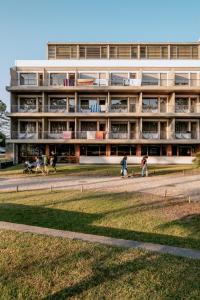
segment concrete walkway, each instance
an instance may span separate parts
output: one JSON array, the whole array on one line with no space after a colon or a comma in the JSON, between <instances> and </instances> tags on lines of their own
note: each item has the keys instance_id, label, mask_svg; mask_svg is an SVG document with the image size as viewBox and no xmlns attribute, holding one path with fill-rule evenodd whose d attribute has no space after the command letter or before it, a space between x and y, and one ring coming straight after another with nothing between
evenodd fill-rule
<instances>
[{"instance_id":1,"label":"concrete walkway","mask_svg":"<svg viewBox=\"0 0 200 300\"><path fill-rule=\"evenodd\" d=\"M200 260L200 251L191 249L177 247L167 246L159 244L147 243L130 240L127 240L95 235L76 232L59 230L53 229L34 226L19 224L7 222L0 221L0 229L13 230L18 232L38 234L43 235L57 237L66 238L68 239L86 241L92 243L98 243L111 246L115 246L124 248L128 248L141 249L146 251L150 251L157 252L163 254L171 254L171 255L183 257Z\"/></svg>"},{"instance_id":2,"label":"concrete walkway","mask_svg":"<svg viewBox=\"0 0 200 300\"><path fill-rule=\"evenodd\" d=\"M13 178L8 178L0 176L0 191L16 191L17 185L20 190L46 189L50 189L51 185L55 189L71 189L80 190L82 185L85 191L89 189L120 192L126 191L131 192L142 192L162 196L167 195L173 197L189 197L193 200L200 200L200 174L191 175L173 174L169 175L151 176L146 178L136 177L125 179L121 179L120 177L102 176L81 176L51 177L52 176L46 177L41 176L35 177Z\"/></svg>"}]
</instances>

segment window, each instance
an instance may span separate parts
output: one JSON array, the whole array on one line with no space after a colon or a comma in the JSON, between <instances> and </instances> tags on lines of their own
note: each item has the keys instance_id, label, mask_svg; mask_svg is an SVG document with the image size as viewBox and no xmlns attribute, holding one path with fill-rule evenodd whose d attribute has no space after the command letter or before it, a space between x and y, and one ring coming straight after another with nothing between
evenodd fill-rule
<instances>
[{"instance_id":1,"label":"window","mask_svg":"<svg viewBox=\"0 0 200 300\"><path fill-rule=\"evenodd\" d=\"M189 98L176 98L175 101L175 112L188 112L189 108Z\"/></svg>"},{"instance_id":2,"label":"window","mask_svg":"<svg viewBox=\"0 0 200 300\"><path fill-rule=\"evenodd\" d=\"M171 45L171 59L197 59L198 57L198 46L196 45Z\"/></svg>"},{"instance_id":3,"label":"window","mask_svg":"<svg viewBox=\"0 0 200 300\"><path fill-rule=\"evenodd\" d=\"M66 74L64 73L51 73L50 76L50 85L57 86L62 86L67 85L65 81L66 81Z\"/></svg>"},{"instance_id":4,"label":"window","mask_svg":"<svg viewBox=\"0 0 200 300\"><path fill-rule=\"evenodd\" d=\"M130 145L111 145L111 156L122 156L126 155L131 156L135 156L136 154L136 146Z\"/></svg>"},{"instance_id":5,"label":"window","mask_svg":"<svg viewBox=\"0 0 200 300\"><path fill-rule=\"evenodd\" d=\"M111 73L111 85L118 85L120 86L129 85L128 78L128 73Z\"/></svg>"},{"instance_id":6,"label":"window","mask_svg":"<svg viewBox=\"0 0 200 300\"><path fill-rule=\"evenodd\" d=\"M160 156L161 154L161 146L159 145L142 145L141 150L141 154L142 156L146 155L151 156Z\"/></svg>"},{"instance_id":7,"label":"window","mask_svg":"<svg viewBox=\"0 0 200 300\"><path fill-rule=\"evenodd\" d=\"M51 97L49 100L50 108L49 106L50 111L56 112L59 111L65 111L66 109L66 98L62 97Z\"/></svg>"},{"instance_id":8,"label":"window","mask_svg":"<svg viewBox=\"0 0 200 300\"><path fill-rule=\"evenodd\" d=\"M179 74L175 74L175 85L188 85L189 83L189 74L187 73L181 73Z\"/></svg>"},{"instance_id":9,"label":"window","mask_svg":"<svg viewBox=\"0 0 200 300\"><path fill-rule=\"evenodd\" d=\"M189 123L188 122L180 121L178 122L176 122L175 125L175 131L178 133L184 133L188 132L189 125L188 127Z\"/></svg>"},{"instance_id":10,"label":"window","mask_svg":"<svg viewBox=\"0 0 200 300\"><path fill-rule=\"evenodd\" d=\"M126 112L128 108L127 103L128 103L128 99L126 98L119 98L115 97L117 98L112 98L111 101L111 111L116 112Z\"/></svg>"},{"instance_id":11,"label":"window","mask_svg":"<svg viewBox=\"0 0 200 300\"><path fill-rule=\"evenodd\" d=\"M146 53L147 55L146 51L147 52L146 50L146 46L140 46L140 58L142 59L146 59L146 55L147 57Z\"/></svg>"},{"instance_id":12,"label":"window","mask_svg":"<svg viewBox=\"0 0 200 300\"><path fill-rule=\"evenodd\" d=\"M29 160L35 160L35 156L43 156L41 155L45 153L45 145L41 144L37 145L38 144L23 144L19 145L19 162L22 162L28 159Z\"/></svg>"},{"instance_id":13,"label":"window","mask_svg":"<svg viewBox=\"0 0 200 300\"><path fill-rule=\"evenodd\" d=\"M27 111L36 111L36 98L20 98L20 108L19 106L20 111L26 112Z\"/></svg>"},{"instance_id":14,"label":"window","mask_svg":"<svg viewBox=\"0 0 200 300\"><path fill-rule=\"evenodd\" d=\"M131 58L131 46L127 45L128 46L122 45L118 45L114 46L110 46L110 58L113 59L129 59ZM132 53L133 55L134 53L134 52Z\"/></svg>"},{"instance_id":15,"label":"window","mask_svg":"<svg viewBox=\"0 0 200 300\"><path fill-rule=\"evenodd\" d=\"M158 122L144 121L142 125L142 128L143 132L150 132L154 133L155 131L155 134L158 130Z\"/></svg>"},{"instance_id":16,"label":"window","mask_svg":"<svg viewBox=\"0 0 200 300\"><path fill-rule=\"evenodd\" d=\"M106 154L106 145L81 145L80 150L80 155L87 156L105 156Z\"/></svg>"},{"instance_id":17,"label":"window","mask_svg":"<svg viewBox=\"0 0 200 300\"><path fill-rule=\"evenodd\" d=\"M107 45L103 46L95 45L80 45L79 52L79 57L82 59L98 59L102 58L103 59L108 57L107 50Z\"/></svg>"},{"instance_id":18,"label":"window","mask_svg":"<svg viewBox=\"0 0 200 300\"><path fill-rule=\"evenodd\" d=\"M142 85L159 85L159 78L160 76L159 75L161 74L155 73L143 73L142 76Z\"/></svg>"},{"instance_id":19,"label":"window","mask_svg":"<svg viewBox=\"0 0 200 300\"><path fill-rule=\"evenodd\" d=\"M191 156L192 152L192 146L179 146L179 156Z\"/></svg>"},{"instance_id":20,"label":"window","mask_svg":"<svg viewBox=\"0 0 200 300\"><path fill-rule=\"evenodd\" d=\"M20 85L37 85L37 74L35 73L20 73Z\"/></svg>"},{"instance_id":21,"label":"window","mask_svg":"<svg viewBox=\"0 0 200 300\"><path fill-rule=\"evenodd\" d=\"M53 133L63 133L61 132L66 131L67 127L67 125L65 121L51 121L50 124L50 132Z\"/></svg>"},{"instance_id":22,"label":"window","mask_svg":"<svg viewBox=\"0 0 200 300\"><path fill-rule=\"evenodd\" d=\"M36 133L37 129L36 131L36 122L20 121L20 132L23 133L27 133L25 132L30 133Z\"/></svg>"},{"instance_id":23,"label":"window","mask_svg":"<svg viewBox=\"0 0 200 300\"><path fill-rule=\"evenodd\" d=\"M137 59L138 55L138 47L136 46L132 46L131 49L131 58L133 59Z\"/></svg>"},{"instance_id":24,"label":"window","mask_svg":"<svg viewBox=\"0 0 200 300\"><path fill-rule=\"evenodd\" d=\"M143 98L142 101L142 112L158 112L158 98Z\"/></svg>"},{"instance_id":25,"label":"window","mask_svg":"<svg viewBox=\"0 0 200 300\"><path fill-rule=\"evenodd\" d=\"M75 45L57 45L56 48L56 58L59 59L70 59L77 58L77 46Z\"/></svg>"}]
</instances>

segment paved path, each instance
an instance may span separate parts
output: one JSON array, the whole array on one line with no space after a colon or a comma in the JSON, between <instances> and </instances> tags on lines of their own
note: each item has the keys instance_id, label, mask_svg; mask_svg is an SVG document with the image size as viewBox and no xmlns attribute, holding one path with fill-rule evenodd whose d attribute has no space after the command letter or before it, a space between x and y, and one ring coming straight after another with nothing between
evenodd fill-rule
<instances>
[{"instance_id":1,"label":"paved path","mask_svg":"<svg viewBox=\"0 0 200 300\"><path fill-rule=\"evenodd\" d=\"M84 189L96 189L116 192L127 191L143 192L151 194L164 196L165 195L175 197L189 197L193 200L200 200L200 174L193 175L189 174L184 175L179 173L180 174L166 175L158 175L145 178L135 177L134 178L122 179L117 177L105 176L77 176L55 177L51 176L47 177L40 176L36 177L31 177L7 178L0 175L0 191L8 190L9 191L16 190L16 186L19 186L19 190L40 189L40 188L49 189L51 186L55 189L76 189L80 190L82 185Z\"/></svg>"},{"instance_id":2,"label":"paved path","mask_svg":"<svg viewBox=\"0 0 200 300\"><path fill-rule=\"evenodd\" d=\"M59 230L41 227L26 225L7 222L0 221L0 229L13 230L19 232L28 233L26 232L37 234L49 236L65 238L69 239L76 240L86 241L92 243L98 243L106 245L115 246L124 248L128 248L141 249L146 251L150 251L157 252L163 254L170 254L175 256L179 256L188 258L200 260L200 251L186 248L175 247L158 244L140 242L131 240L127 240L95 235L89 234L85 234L77 232Z\"/></svg>"}]
</instances>

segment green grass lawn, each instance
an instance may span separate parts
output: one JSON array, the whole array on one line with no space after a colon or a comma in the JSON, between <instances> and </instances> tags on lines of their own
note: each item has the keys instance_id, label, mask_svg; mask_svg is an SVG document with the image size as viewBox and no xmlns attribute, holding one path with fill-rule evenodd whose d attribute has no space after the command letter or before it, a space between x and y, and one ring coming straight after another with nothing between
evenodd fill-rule
<instances>
[{"instance_id":1,"label":"green grass lawn","mask_svg":"<svg viewBox=\"0 0 200 300\"><path fill-rule=\"evenodd\" d=\"M0 194L0 220L12 222L66 230L109 236L128 239L172 245L200 249L200 202L193 203L189 203L182 199L171 199L143 193L123 192L86 191L82 193L78 191L33 191L35 192L4 193Z\"/></svg>"},{"instance_id":2,"label":"green grass lawn","mask_svg":"<svg viewBox=\"0 0 200 300\"><path fill-rule=\"evenodd\" d=\"M152 299L156 300L175 299L200 299L200 261L197 261L170 256L144 252L139 250L123 249L76 241L67 240L59 238L52 238L28 234L22 234L10 231L0 231L0 300L43 299L139 299Z\"/></svg>"},{"instance_id":3,"label":"green grass lawn","mask_svg":"<svg viewBox=\"0 0 200 300\"><path fill-rule=\"evenodd\" d=\"M119 176L120 172L120 165L58 165L57 170L57 174L51 174L51 176L66 176L75 175L80 176L78 175L85 176L83 175L90 176ZM193 165L149 165L149 174L160 175L170 174L183 171L183 170L188 171L193 170L197 167ZM4 169L0 170L0 176L24 176L22 173L23 165L14 166ZM140 174L141 168L139 165L129 165L129 173L135 175ZM36 174L31 175L26 176L39 176ZM50 170L51 172L51 167Z\"/></svg>"}]
</instances>

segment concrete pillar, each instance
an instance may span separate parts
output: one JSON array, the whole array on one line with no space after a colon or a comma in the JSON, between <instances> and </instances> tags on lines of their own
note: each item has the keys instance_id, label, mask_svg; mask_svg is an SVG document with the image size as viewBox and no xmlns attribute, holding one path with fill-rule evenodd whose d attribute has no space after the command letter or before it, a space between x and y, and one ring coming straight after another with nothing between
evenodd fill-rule
<instances>
[{"instance_id":1,"label":"concrete pillar","mask_svg":"<svg viewBox=\"0 0 200 300\"><path fill-rule=\"evenodd\" d=\"M172 156L172 145L167 145L167 156Z\"/></svg>"},{"instance_id":2,"label":"concrete pillar","mask_svg":"<svg viewBox=\"0 0 200 300\"><path fill-rule=\"evenodd\" d=\"M75 112L78 112L79 111L78 106L78 94L79 93L75 92Z\"/></svg>"},{"instance_id":3,"label":"concrete pillar","mask_svg":"<svg viewBox=\"0 0 200 300\"><path fill-rule=\"evenodd\" d=\"M49 154L49 144L46 144L45 147L45 155L49 156L50 152Z\"/></svg>"},{"instance_id":4,"label":"concrete pillar","mask_svg":"<svg viewBox=\"0 0 200 300\"><path fill-rule=\"evenodd\" d=\"M136 156L141 156L141 145L136 145Z\"/></svg>"},{"instance_id":5,"label":"concrete pillar","mask_svg":"<svg viewBox=\"0 0 200 300\"><path fill-rule=\"evenodd\" d=\"M80 146L81 145L77 144L75 146L75 155L78 159L80 156Z\"/></svg>"},{"instance_id":6,"label":"concrete pillar","mask_svg":"<svg viewBox=\"0 0 200 300\"><path fill-rule=\"evenodd\" d=\"M110 144L106 144L106 156L110 156L111 154L111 145Z\"/></svg>"},{"instance_id":7,"label":"concrete pillar","mask_svg":"<svg viewBox=\"0 0 200 300\"><path fill-rule=\"evenodd\" d=\"M143 96L141 91L139 94L138 110L139 113L142 112L142 98Z\"/></svg>"}]
</instances>

